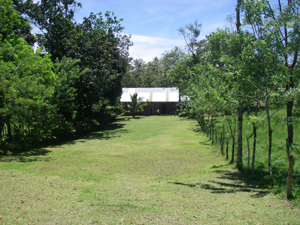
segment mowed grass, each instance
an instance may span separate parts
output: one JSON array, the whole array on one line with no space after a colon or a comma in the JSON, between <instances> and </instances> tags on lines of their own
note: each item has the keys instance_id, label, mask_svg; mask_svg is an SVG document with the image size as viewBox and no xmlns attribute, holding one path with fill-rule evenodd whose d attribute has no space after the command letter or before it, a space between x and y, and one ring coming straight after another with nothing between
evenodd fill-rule
<instances>
[{"instance_id":1,"label":"mowed grass","mask_svg":"<svg viewBox=\"0 0 300 225\"><path fill-rule=\"evenodd\" d=\"M101 131L93 133L85 138L60 145L36 150L19 155L15 155L1 158L0 165L0 224L300 224L300 209L289 202L274 195L267 190L261 189L259 183L252 182L244 178L224 160L217 149L211 145L206 136L196 131L199 129L195 121L172 116L155 116L136 119L121 119L113 124L107 126Z\"/></svg>"}]
</instances>

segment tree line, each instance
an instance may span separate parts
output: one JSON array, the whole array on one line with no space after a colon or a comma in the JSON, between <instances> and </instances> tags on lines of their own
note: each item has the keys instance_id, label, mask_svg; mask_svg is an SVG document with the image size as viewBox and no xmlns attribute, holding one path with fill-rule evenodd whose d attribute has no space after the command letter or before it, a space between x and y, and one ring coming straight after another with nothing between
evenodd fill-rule
<instances>
[{"instance_id":1,"label":"tree line","mask_svg":"<svg viewBox=\"0 0 300 225\"><path fill-rule=\"evenodd\" d=\"M299 110L299 77L300 21L300 1L296 0L278 1L274 6L267 0L256 1L252 0L237 0L235 14L228 16L229 26L223 29L219 29L206 36L204 40L199 40L202 25L196 21L178 29L185 41L187 51L183 51L177 47L162 55L161 59L155 58L148 63L138 60L133 61L123 80L123 86L139 86L152 87L175 86L179 88L181 95L189 95L191 100L182 106L184 110L195 117L204 131L208 133L214 132L217 120L223 125L232 140L233 157L236 145L236 167L241 170L243 169L243 134L243 115L248 111L248 120L253 126L253 131L250 137L254 137L253 142L252 175L254 173L255 151L257 130L263 120L267 123L268 143L267 151L268 157L268 167L271 187L274 183L272 165L273 123L272 117L275 109L286 107L286 114L285 118L276 118L286 125L287 145L291 147L294 142L294 127L297 120L296 114Z\"/></svg>"},{"instance_id":2,"label":"tree line","mask_svg":"<svg viewBox=\"0 0 300 225\"><path fill-rule=\"evenodd\" d=\"M129 36L122 34L123 28L121 24L122 19L118 19L112 12L91 14L83 19L83 23L79 23L74 20L75 11L82 7L81 3L71 0L51 0L34 2L30 0L0 0L0 116L0 148L6 151L10 150L17 151L83 134L114 118L116 114L108 105L113 106L117 103L122 91L121 86L122 78L127 70L129 59L128 49L132 44ZM34 51L33 46L36 41L40 47ZM31 33L33 27L39 30L38 34Z\"/></svg>"},{"instance_id":3,"label":"tree line","mask_svg":"<svg viewBox=\"0 0 300 225\"><path fill-rule=\"evenodd\" d=\"M273 109L285 107L286 111L285 117L276 119L285 124L287 133L287 146L292 147L294 142L294 127L298 117L295 116L298 111L299 97L299 79L300 17L300 0L279 0L273 7L268 0L255 1L251 0L237 0L235 14L228 17L229 27L217 30L206 36L204 40L199 40L202 25L196 21L178 30L186 42L186 51L176 47L147 63L140 59L130 60L127 49L132 45L129 36L122 34L121 20L111 12L92 14L79 23L74 20L75 11L82 7L81 3L71 0L53 0L34 3L29 0L0 0L0 148L6 150L16 150L27 149L43 143L50 143L85 133L94 129L98 126L113 119L117 114L117 107L111 108L117 103L122 91L121 87L178 87L182 95L188 95L191 100L181 105L182 113L194 116L203 130L212 138L217 132L217 123L222 125L222 145L224 146L225 129L232 142L232 164L235 160L237 169L243 170L243 115L249 111L248 121L252 124L252 133L247 139L253 136L252 175L254 170L257 129L264 120L267 124L268 142L267 151L270 185L274 184L272 165L273 127ZM32 25L41 31L35 35L31 33ZM32 45L36 42L43 47L33 51Z\"/></svg>"}]
</instances>

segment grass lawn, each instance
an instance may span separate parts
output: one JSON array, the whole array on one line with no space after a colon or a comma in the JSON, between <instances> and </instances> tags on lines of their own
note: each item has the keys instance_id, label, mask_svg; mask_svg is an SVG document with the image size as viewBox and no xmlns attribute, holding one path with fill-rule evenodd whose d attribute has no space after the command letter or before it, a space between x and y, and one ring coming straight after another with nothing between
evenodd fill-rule
<instances>
[{"instance_id":1,"label":"grass lawn","mask_svg":"<svg viewBox=\"0 0 300 225\"><path fill-rule=\"evenodd\" d=\"M262 189L259 183L251 182L239 174L220 154L216 147L212 146L205 135L199 132L196 121L172 116L155 116L136 119L121 119L114 123L105 127L102 131L96 132L82 139L55 146L7 157L2 157L0 161L0 224L300 224L300 207L292 202L279 198L266 189Z\"/></svg>"}]
</instances>

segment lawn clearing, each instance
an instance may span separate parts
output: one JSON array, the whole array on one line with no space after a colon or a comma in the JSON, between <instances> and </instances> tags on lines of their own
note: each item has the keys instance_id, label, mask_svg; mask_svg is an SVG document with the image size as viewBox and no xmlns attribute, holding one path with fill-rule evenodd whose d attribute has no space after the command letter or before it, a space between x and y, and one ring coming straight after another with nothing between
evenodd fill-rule
<instances>
[{"instance_id":1,"label":"lawn clearing","mask_svg":"<svg viewBox=\"0 0 300 225\"><path fill-rule=\"evenodd\" d=\"M58 146L35 150L29 153L1 158L0 166L1 177L0 182L0 224L7 224L190 224L298 224L300 220L300 212L299 208L261 188L258 183L248 181L239 174L236 170L231 168L216 149L208 141L205 135L195 131L198 127L195 121L172 116L154 116L135 119L122 119L87 137Z\"/></svg>"}]
</instances>

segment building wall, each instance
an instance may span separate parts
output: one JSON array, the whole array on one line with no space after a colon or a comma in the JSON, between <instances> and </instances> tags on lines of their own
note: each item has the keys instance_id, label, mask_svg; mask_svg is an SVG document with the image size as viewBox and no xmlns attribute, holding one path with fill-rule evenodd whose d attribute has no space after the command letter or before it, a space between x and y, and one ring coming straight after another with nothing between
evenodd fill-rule
<instances>
[{"instance_id":1,"label":"building wall","mask_svg":"<svg viewBox=\"0 0 300 225\"><path fill-rule=\"evenodd\" d=\"M144 110L143 111L142 115L148 115L146 116L152 115L156 115L169 114L173 115L176 114L177 104L177 102L150 102L152 103L148 103L148 105L143 107ZM128 110L127 103L124 103L126 111L127 110Z\"/></svg>"},{"instance_id":2,"label":"building wall","mask_svg":"<svg viewBox=\"0 0 300 225\"><path fill-rule=\"evenodd\" d=\"M176 107L177 103L175 102L151 102L153 103L148 103L148 105L144 107L144 115L155 115L168 114L172 114L172 115L176 113L177 105Z\"/></svg>"}]
</instances>

